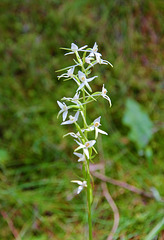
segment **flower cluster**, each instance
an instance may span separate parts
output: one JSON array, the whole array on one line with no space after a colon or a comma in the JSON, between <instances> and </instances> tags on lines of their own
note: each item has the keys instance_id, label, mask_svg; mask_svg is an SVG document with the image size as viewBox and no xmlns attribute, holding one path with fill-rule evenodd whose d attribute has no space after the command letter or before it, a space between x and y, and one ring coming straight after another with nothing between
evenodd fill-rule
<instances>
[{"instance_id":1,"label":"flower cluster","mask_svg":"<svg viewBox=\"0 0 164 240\"><path fill-rule=\"evenodd\" d=\"M76 128L77 133L71 132L63 136L69 136L73 137L78 146L74 151L74 153L78 158L78 162L82 162L84 171L83 176L83 181L75 180L71 181L79 185L77 191L77 195L82 191L85 186L87 188L91 186L90 183L89 160L93 158L92 156L92 152L98 153L97 152L94 146L99 133L107 135L109 134L99 128L101 126L100 122L101 116L97 118L90 124L87 123L86 116L86 105L93 101L97 101L98 97L102 97L108 101L111 107L111 101L108 95L107 96L107 91L103 84L101 91L93 93L90 83L98 77L96 76L89 77L92 68L97 64L103 64L113 66L110 62L102 59L102 55L98 51L98 46L95 42L93 48L88 48L87 45L79 48L76 44L72 43L70 48L64 48L62 49L69 51L64 55L75 54L76 60L74 58L75 65L70 66L58 71L66 71L66 73L61 74L57 79L64 78L67 80L73 80L77 85L77 89L74 97L63 97L62 102L58 101L57 102L60 108L58 115L62 114L63 121L60 125L65 125L74 124ZM88 135L93 131L95 131L94 138L89 139ZM78 122L80 115L83 121L83 126L81 127Z\"/></svg>"}]
</instances>

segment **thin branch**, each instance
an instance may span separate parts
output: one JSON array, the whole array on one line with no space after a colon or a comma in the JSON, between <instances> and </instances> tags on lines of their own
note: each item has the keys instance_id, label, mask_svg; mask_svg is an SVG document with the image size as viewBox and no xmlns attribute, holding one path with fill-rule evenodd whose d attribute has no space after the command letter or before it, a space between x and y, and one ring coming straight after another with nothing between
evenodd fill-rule
<instances>
[{"instance_id":1,"label":"thin branch","mask_svg":"<svg viewBox=\"0 0 164 240\"><path fill-rule=\"evenodd\" d=\"M101 186L103 193L104 196L108 202L110 206L113 211L114 216L114 220L112 229L109 235L108 236L107 240L112 240L114 235L116 232L119 225L119 212L117 207L113 199L108 190L107 185L107 184L102 182L101 185ZM101 160L100 164L97 165L97 169L95 168L94 167L92 174L93 173L97 173L94 171L94 169L96 170L99 168L99 169L101 172L101 174L104 174L105 172L105 166L104 153L103 149L102 140L100 137L99 140L100 138L99 142L98 147L99 145L99 152L101 156ZM92 172L92 169L91 170Z\"/></svg>"},{"instance_id":2,"label":"thin branch","mask_svg":"<svg viewBox=\"0 0 164 240\"><path fill-rule=\"evenodd\" d=\"M21 240L19 236L19 234L13 223L13 221L9 218L8 214L4 211L2 211L0 212L2 216L6 221L13 235L16 240Z\"/></svg>"},{"instance_id":3,"label":"thin branch","mask_svg":"<svg viewBox=\"0 0 164 240\"><path fill-rule=\"evenodd\" d=\"M155 198L153 194L154 193L144 191L144 190L138 188L125 182L124 182L117 180L107 177L104 175L100 173L96 172L93 171L92 174L99 179L105 182L112 183L110 184L116 185L120 187L124 188L137 194L141 195L145 197L152 198L154 199ZM164 200L162 199L161 199L162 201Z\"/></svg>"},{"instance_id":4,"label":"thin branch","mask_svg":"<svg viewBox=\"0 0 164 240\"><path fill-rule=\"evenodd\" d=\"M119 223L119 212L117 207L115 203L108 190L107 185L107 184L103 182L102 184L101 182L101 186L103 191L104 198L105 197L112 209L114 214L114 223L111 231L109 235L108 236L107 240L112 240L115 233L116 233Z\"/></svg>"}]
</instances>

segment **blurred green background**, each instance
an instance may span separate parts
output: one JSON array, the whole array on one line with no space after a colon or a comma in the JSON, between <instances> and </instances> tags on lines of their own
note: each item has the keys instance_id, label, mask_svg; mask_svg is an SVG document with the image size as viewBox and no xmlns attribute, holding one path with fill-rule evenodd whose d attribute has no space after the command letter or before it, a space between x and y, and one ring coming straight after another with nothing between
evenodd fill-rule
<instances>
[{"instance_id":1,"label":"blurred green background","mask_svg":"<svg viewBox=\"0 0 164 240\"><path fill-rule=\"evenodd\" d=\"M110 133L108 137L104 136L99 140L102 146L106 162L106 175L133 185L148 191L153 187L157 193L164 197L164 155L162 113L163 106L164 46L164 2L160 0L126 0L76 0L63 1L55 0L0 0L0 84L0 186L0 239L5 240L16 239L29 240L45 240L50 239L61 240L81 240L86 239L86 220L85 193L81 194L70 201L68 199L76 186L69 182L81 175L76 157L72 153L76 143L70 138L62 138L69 131L66 127L60 126L61 120L56 118L59 108L56 101L60 100L63 96L70 97L74 95L76 87L71 81L67 82L57 80L56 70L73 64L72 56L64 56L64 51L59 47L69 47L73 41L80 47L86 44L91 48L96 41L104 58L113 64L114 68L105 65L95 66L93 74L100 77L95 81L94 90L100 90L104 82L113 104L111 109L105 100L99 101L98 106L93 104L89 109L89 119L93 120L100 115L102 116L102 129ZM114 239L143 239L162 219L164 215L164 204L154 199L147 199L113 185L109 185L109 190L119 209L120 215L120 224ZM113 213L108 204L102 195L100 181L95 179L93 211L93 229L94 239L105 240L110 232L113 222ZM161 228L154 239L163 239L164 233Z\"/></svg>"}]
</instances>

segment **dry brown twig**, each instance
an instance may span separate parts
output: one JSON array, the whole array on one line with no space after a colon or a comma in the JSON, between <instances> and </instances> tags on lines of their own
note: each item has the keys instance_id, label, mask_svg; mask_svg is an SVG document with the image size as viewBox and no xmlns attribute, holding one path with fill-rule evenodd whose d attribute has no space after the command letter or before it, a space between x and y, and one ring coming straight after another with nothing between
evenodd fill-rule
<instances>
[{"instance_id":1,"label":"dry brown twig","mask_svg":"<svg viewBox=\"0 0 164 240\"><path fill-rule=\"evenodd\" d=\"M152 192L148 192L138 188L125 182L120 181L115 179L109 178L111 177L106 177L106 176L100 173L92 171L92 175L101 180L105 182L111 183L112 184L126 189L130 191L145 197L155 199L155 198ZM163 197L162 199L161 197L161 201L164 201Z\"/></svg>"},{"instance_id":2,"label":"dry brown twig","mask_svg":"<svg viewBox=\"0 0 164 240\"><path fill-rule=\"evenodd\" d=\"M108 236L107 240L112 240L115 233L116 233L119 223L119 212L117 207L115 203L108 190L107 185L105 182L102 182L101 185L103 192L104 197L105 197L112 209L114 214L114 221L112 229L109 235Z\"/></svg>"},{"instance_id":3,"label":"dry brown twig","mask_svg":"<svg viewBox=\"0 0 164 240\"><path fill-rule=\"evenodd\" d=\"M7 213L8 212L2 211L0 212L2 216L6 221L13 235L16 240L21 240L19 236L19 234L13 223L13 222L9 217Z\"/></svg>"},{"instance_id":4,"label":"dry brown twig","mask_svg":"<svg viewBox=\"0 0 164 240\"><path fill-rule=\"evenodd\" d=\"M114 216L114 220L112 229L109 235L108 236L107 240L112 240L114 235L116 232L119 225L119 211L113 199L108 190L108 188L106 182L102 182L101 185L101 186L103 193L104 196L108 202L113 212ZM91 169L92 173L95 173L96 170L100 170L102 175L103 174L105 173L105 165L104 154L102 144L101 138L98 139L100 139L99 144L99 152L101 156L101 160L100 164L94 166L94 168L93 169L91 165Z\"/></svg>"}]
</instances>

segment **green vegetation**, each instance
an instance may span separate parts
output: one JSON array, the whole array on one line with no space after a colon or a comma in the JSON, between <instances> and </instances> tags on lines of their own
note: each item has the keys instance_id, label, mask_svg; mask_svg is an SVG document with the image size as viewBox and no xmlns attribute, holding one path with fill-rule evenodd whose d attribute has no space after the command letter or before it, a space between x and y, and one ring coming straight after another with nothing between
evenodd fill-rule
<instances>
[{"instance_id":1,"label":"green vegetation","mask_svg":"<svg viewBox=\"0 0 164 240\"><path fill-rule=\"evenodd\" d=\"M100 76L96 81L95 90L101 89L103 82L113 103L112 109L104 99L100 102L100 108L90 109L90 117L92 121L99 114L103 116L102 121L103 129L109 133L109 137L101 137L106 165L106 175L148 191L153 187L164 197L164 190L163 186L164 178L164 151L162 129L163 84L164 66L163 68L164 57L163 53L164 47L164 2L160 0L153 1L149 0L128 1L116 0L104 1L94 0L62 1L56 0L38 1L26 0L0 0L0 54L1 58L0 69L0 171L0 239L5 240L13 239L11 228L11 222L19 234L21 240L45 240L50 239L61 240L80 240L85 239L85 231L84 226L87 219L84 208L85 194L76 197L69 201L74 188L70 182L79 172L76 157L72 155L73 141L68 137L63 139L62 136L67 132L56 117L59 110L56 101L62 96L73 96L75 91L75 85L71 86L70 80L64 84L57 80L57 75L55 71L72 64L72 57L63 57L64 51L59 47L69 47L73 41L79 46L87 45L92 46L97 42L104 58L114 65L113 69L103 66L96 68L94 74ZM152 239L162 239L164 232L163 222L164 210L164 203L152 199L144 198L129 191L109 184L109 190L120 211L120 224L114 239L144 239L155 227L156 232ZM144 155L134 140L129 134L130 128L123 124L123 118L126 111L126 98L134 99L147 116L146 119L151 119L153 128L151 139L144 148ZM110 232L113 222L113 214L109 205L102 195L100 180L95 179L95 199L93 205L93 227L94 239L105 240ZM64 63L63 59L68 59Z\"/></svg>"}]
</instances>

